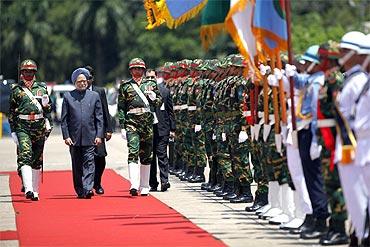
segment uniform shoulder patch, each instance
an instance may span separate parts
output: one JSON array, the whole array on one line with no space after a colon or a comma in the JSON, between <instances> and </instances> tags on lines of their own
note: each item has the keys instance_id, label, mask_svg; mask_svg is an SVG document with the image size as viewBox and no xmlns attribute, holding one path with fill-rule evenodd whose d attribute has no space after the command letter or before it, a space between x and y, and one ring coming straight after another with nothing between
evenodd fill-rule
<instances>
[{"instance_id":1,"label":"uniform shoulder patch","mask_svg":"<svg viewBox=\"0 0 370 247\"><path fill-rule=\"evenodd\" d=\"M13 83L12 85L11 83L11 89L13 90L17 88L18 88L22 87L17 83Z\"/></svg>"}]
</instances>

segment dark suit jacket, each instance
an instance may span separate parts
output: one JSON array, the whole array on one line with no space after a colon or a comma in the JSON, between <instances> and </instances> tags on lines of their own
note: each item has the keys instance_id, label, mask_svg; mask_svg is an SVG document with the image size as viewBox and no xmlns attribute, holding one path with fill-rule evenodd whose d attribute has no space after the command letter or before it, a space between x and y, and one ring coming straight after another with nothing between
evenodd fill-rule
<instances>
[{"instance_id":1,"label":"dark suit jacket","mask_svg":"<svg viewBox=\"0 0 370 247\"><path fill-rule=\"evenodd\" d=\"M158 120L158 124L154 125L154 128L157 128L159 136L164 136L169 135L170 131L175 131L176 128L174 112L173 111L172 97L168 88L162 83L161 82L158 86L161 95L163 99L163 103L161 107L156 107L155 110Z\"/></svg>"},{"instance_id":2,"label":"dark suit jacket","mask_svg":"<svg viewBox=\"0 0 370 247\"><path fill-rule=\"evenodd\" d=\"M98 93L99 94L102 105L103 115L103 120L104 124L103 125L103 129L104 135L108 132L112 133L113 132L111 118L109 113L107 100L106 95L104 88L92 85L92 91L94 91ZM95 155L98 156L102 157L107 156L106 148L104 139L103 138L102 143L102 144L96 147L95 151Z\"/></svg>"},{"instance_id":3,"label":"dark suit jacket","mask_svg":"<svg viewBox=\"0 0 370 247\"><path fill-rule=\"evenodd\" d=\"M88 90L81 92L77 90L73 90L73 91L65 93L62 108L61 127L62 129L63 139L71 138L75 146L89 146L94 145L94 141L96 137L102 138L104 137L103 126L103 114L101 101L98 93Z\"/></svg>"}]
</instances>

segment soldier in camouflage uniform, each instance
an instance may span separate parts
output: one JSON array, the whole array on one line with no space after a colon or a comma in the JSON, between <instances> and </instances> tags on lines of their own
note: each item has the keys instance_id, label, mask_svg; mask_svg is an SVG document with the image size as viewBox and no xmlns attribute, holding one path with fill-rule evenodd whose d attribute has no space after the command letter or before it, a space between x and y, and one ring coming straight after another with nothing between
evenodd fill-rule
<instances>
[{"instance_id":1,"label":"soldier in camouflage uniform","mask_svg":"<svg viewBox=\"0 0 370 247\"><path fill-rule=\"evenodd\" d=\"M341 186L337 167L334 163L334 158L336 135L336 131L334 117L335 97L341 86L342 86L343 78L342 74L337 69L337 60L340 56L338 44L329 41L328 43L321 45L319 49L319 54L322 66L322 70L326 73L325 85L320 91L317 115L318 123L318 129L317 131L319 144L326 148L323 148L320 156L324 174L324 183L326 192L328 196L328 202L331 209L331 213L329 223L329 230L320 240L320 244L327 245L331 245L348 244L348 238L345 229L345 222L347 218L347 211Z\"/></svg>"},{"instance_id":2,"label":"soldier in camouflage uniform","mask_svg":"<svg viewBox=\"0 0 370 247\"><path fill-rule=\"evenodd\" d=\"M232 77L229 81L230 93L229 98L230 120L228 126L227 135L229 142L229 147L234 174L237 186L236 187L235 194L238 196L234 198L230 198L230 203L249 203L253 201L253 198L250 187L253 181L253 177L251 172L249 160L249 153L250 147L247 141L248 137L247 130L247 123L243 106L249 81L246 80L243 76L243 72L246 66L246 63L243 57L239 54L230 56L229 63L231 67L231 72Z\"/></svg>"},{"instance_id":3,"label":"soldier in camouflage uniform","mask_svg":"<svg viewBox=\"0 0 370 247\"><path fill-rule=\"evenodd\" d=\"M216 156L216 152L217 146L215 140L212 138L213 134L213 129L215 125L215 118L213 112L213 94L214 88L216 83L215 78L218 74L217 73L217 66L218 60L214 59L207 62L206 66L209 72L202 88L201 92L198 96L197 102L199 103L199 113L201 116L202 128L205 133L205 141L206 155L207 153L209 167L210 169L208 182L201 185L201 189L204 190L211 191L217 183L217 174L218 168Z\"/></svg>"},{"instance_id":4,"label":"soldier in camouflage uniform","mask_svg":"<svg viewBox=\"0 0 370 247\"><path fill-rule=\"evenodd\" d=\"M129 174L131 185L130 194L137 197L140 186L142 196L149 195L149 182L150 166L152 158L153 135L153 131L152 127L156 120L153 111L153 107L158 107L163 103L156 83L153 79L144 81L145 64L143 60L139 58L134 58L129 62L129 67L132 78L126 81L123 81L119 89L118 104L118 114L123 138L127 138L127 142L129 153L128 158ZM141 165L139 165L139 156L140 160Z\"/></svg>"},{"instance_id":5,"label":"soldier in camouflage uniform","mask_svg":"<svg viewBox=\"0 0 370 247\"><path fill-rule=\"evenodd\" d=\"M207 163L207 157L205 145L205 133L202 127L201 102L198 96L201 95L202 89L206 80L205 78L209 72L206 65L206 62L198 59L193 61L193 68L197 71L198 75L197 77L193 78L192 85L189 85L188 94L188 115L190 119L192 139L192 156L188 158L191 160L190 164L194 164L194 170L193 175L189 177L188 181L192 183L205 182L204 169Z\"/></svg>"},{"instance_id":6,"label":"soldier in camouflage uniform","mask_svg":"<svg viewBox=\"0 0 370 247\"><path fill-rule=\"evenodd\" d=\"M27 59L20 64L20 83L12 85L12 91L10 97L9 122L13 139L17 145L18 149L18 156L17 160L18 168L22 176L23 186L24 184L26 198L33 200L39 200L39 187L42 165L43 167L43 153L45 140L50 133L51 129L51 123L50 118L51 108L50 99L47 93L46 83L36 82L35 75L37 71L37 65L33 60Z\"/></svg>"}]
</instances>

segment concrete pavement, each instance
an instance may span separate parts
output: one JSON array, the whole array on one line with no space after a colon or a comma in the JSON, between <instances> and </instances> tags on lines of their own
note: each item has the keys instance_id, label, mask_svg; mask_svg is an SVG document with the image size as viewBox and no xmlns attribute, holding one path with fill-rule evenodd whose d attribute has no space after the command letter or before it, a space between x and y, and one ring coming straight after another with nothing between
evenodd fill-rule
<instances>
[{"instance_id":1,"label":"concrete pavement","mask_svg":"<svg viewBox=\"0 0 370 247\"><path fill-rule=\"evenodd\" d=\"M260 220L254 215L243 210L249 204L232 204L216 197L212 193L206 192L200 190L200 184L193 184L181 182L178 178L171 176L170 178L171 188L166 192L154 192L150 194L182 214L191 221L228 245L238 247L259 246L263 247L280 246L318 246L318 240L308 241L298 240L298 236L286 234L287 232L279 230L277 226L270 225L265 221ZM45 170L71 170L71 163L68 148L64 143L58 129L52 134L47 141L46 147L44 152ZM124 177L128 179L127 158L127 150L126 143L121 139L119 134L114 134L111 141L107 142L108 155L107 160L107 168L111 168ZM14 210L12 206L9 188L8 176L2 175L0 178L0 231L12 230L16 230ZM16 171L16 164L15 145L10 138L0 139L0 171ZM0 241L0 246L18 246L18 241Z\"/></svg>"}]
</instances>

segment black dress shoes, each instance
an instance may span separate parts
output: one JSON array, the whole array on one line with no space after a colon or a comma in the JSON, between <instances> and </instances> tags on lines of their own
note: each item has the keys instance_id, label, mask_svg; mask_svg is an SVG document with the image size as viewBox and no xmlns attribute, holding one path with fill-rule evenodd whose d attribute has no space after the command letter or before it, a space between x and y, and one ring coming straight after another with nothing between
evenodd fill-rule
<instances>
[{"instance_id":1,"label":"black dress shoes","mask_svg":"<svg viewBox=\"0 0 370 247\"><path fill-rule=\"evenodd\" d=\"M34 198L34 193L32 191L28 191L26 194L26 199L30 199L33 200Z\"/></svg>"},{"instance_id":2,"label":"black dress shoes","mask_svg":"<svg viewBox=\"0 0 370 247\"><path fill-rule=\"evenodd\" d=\"M150 192L154 192L158 191L158 188L156 187L150 187L150 191L149 189Z\"/></svg>"},{"instance_id":3,"label":"black dress shoes","mask_svg":"<svg viewBox=\"0 0 370 247\"><path fill-rule=\"evenodd\" d=\"M326 224L326 219L316 219L315 225L305 231L302 231L300 235L300 238L305 239L315 239L323 237L327 232L328 230Z\"/></svg>"},{"instance_id":4,"label":"black dress shoes","mask_svg":"<svg viewBox=\"0 0 370 247\"><path fill-rule=\"evenodd\" d=\"M162 183L161 186L161 191L163 192L167 191L170 187L170 183L168 182L164 183Z\"/></svg>"},{"instance_id":5,"label":"black dress shoes","mask_svg":"<svg viewBox=\"0 0 370 247\"><path fill-rule=\"evenodd\" d=\"M330 229L322 238L321 236L319 243L322 245L328 246L329 245L339 245L348 244L349 240L349 239L345 232L338 231Z\"/></svg>"},{"instance_id":6,"label":"black dress shoes","mask_svg":"<svg viewBox=\"0 0 370 247\"><path fill-rule=\"evenodd\" d=\"M103 186L99 186L95 188L96 195L97 194L101 194L99 195L104 194L104 189L101 187Z\"/></svg>"},{"instance_id":7,"label":"black dress shoes","mask_svg":"<svg viewBox=\"0 0 370 247\"><path fill-rule=\"evenodd\" d=\"M129 192L131 195L132 196L138 196L138 192L137 189L133 188L129 190L131 191Z\"/></svg>"}]
</instances>

